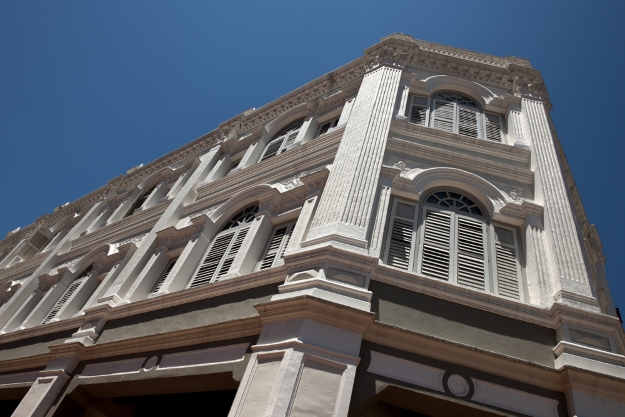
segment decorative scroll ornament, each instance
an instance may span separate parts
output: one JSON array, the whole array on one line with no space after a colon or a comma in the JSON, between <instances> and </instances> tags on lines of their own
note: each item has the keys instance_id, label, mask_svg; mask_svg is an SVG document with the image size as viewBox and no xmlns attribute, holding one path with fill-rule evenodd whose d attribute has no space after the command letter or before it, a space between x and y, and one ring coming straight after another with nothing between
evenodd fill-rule
<instances>
[{"instance_id":1,"label":"decorative scroll ornament","mask_svg":"<svg viewBox=\"0 0 625 417\"><path fill-rule=\"evenodd\" d=\"M399 169L402 173L407 173L409 170L405 163L403 161L394 162L392 166Z\"/></svg>"},{"instance_id":2,"label":"decorative scroll ornament","mask_svg":"<svg viewBox=\"0 0 625 417\"><path fill-rule=\"evenodd\" d=\"M381 66L387 66L399 69L403 69L408 61L412 58L416 45L411 47L395 45L390 45L371 51L367 51L365 57L365 67L367 72L371 71Z\"/></svg>"},{"instance_id":3,"label":"decorative scroll ornament","mask_svg":"<svg viewBox=\"0 0 625 417\"><path fill-rule=\"evenodd\" d=\"M549 102L549 96L546 89L544 82L529 82L519 77L515 77L513 80L513 92L516 97L523 97Z\"/></svg>"},{"instance_id":4,"label":"decorative scroll ornament","mask_svg":"<svg viewBox=\"0 0 625 417\"><path fill-rule=\"evenodd\" d=\"M129 243L133 243L138 247L140 243L145 236L147 234L142 234L144 235L141 235L126 239L119 242L115 244L116 247L120 247L124 245Z\"/></svg>"},{"instance_id":5,"label":"decorative scroll ornament","mask_svg":"<svg viewBox=\"0 0 625 417\"><path fill-rule=\"evenodd\" d=\"M205 214L209 217L222 206L220 205L216 205L195 213L189 216L190 220L201 216Z\"/></svg>"},{"instance_id":6,"label":"decorative scroll ornament","mask_svg":"<svg viewBox=\"0 0 625 417\"><path fill-rule=\"evenodd\" d=\"M503 188L506 193L513 201L521 203L525 200L524 194L524 190L520 188L510 187L511 186L507 186Z\"/></svg>"},{"instance_id":7,"label":"decorative scroll ornament","mask_svg":"<svg viewBox=\"0 0 625 417\"><path fill-rule=\"evenodd\" d=\"M64 267L70 269L79 262L82 258L83 257L79 257L67 261L60 265L59 264L59 268Z\"/></svg>"},{"instance_id":8,"label":"decorative scroll ornament","mask_svg":"<svg viewBox=\"0 0 625 417\"><path fill-rule=\"evenodd\" d=\"M286 190L290 190L305 185L301 180L301 178L305 177L312 174L320 171L325 168L320 168L307 171L303 171L298 174L283 181L280 184L284 186Z\"/></svg>"}]
</instances>

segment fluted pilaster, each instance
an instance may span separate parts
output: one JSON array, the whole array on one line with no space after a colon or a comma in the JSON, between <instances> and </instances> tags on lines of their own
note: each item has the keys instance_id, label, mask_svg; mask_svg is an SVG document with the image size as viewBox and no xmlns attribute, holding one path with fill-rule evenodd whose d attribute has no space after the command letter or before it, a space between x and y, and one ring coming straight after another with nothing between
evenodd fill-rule
<instances>
[{"instance_id":1,"label":"fluted pilaster","mask_svg":"<svg viewBox=\"0 0 625 417\"><path fill-rule=\"evenodd\" d=\"M548 250L553 254L556 274L560 282L555 284L556 298L566 299L570 295L576 294L585 298L576 300L588 304L594 304L589 297L594 297L589 281L581 246L570 201L555 147L553 138L543 102L523 98L522 103L522 108L527 121L534 151L535 165L539 173L538 177L544 200L545 212L545 227L547 234Z\"/></svg>"},{"instance_id":2,"label":"fluted pilaster","mask_svg":"<svg viewBox=\"0 0 625 417\"><path fill-rule=\"evenodd\" d=\"M366 239L384 151L402 70L383 66L365 75L338 151L308 237L308 241L331 240L343 241L365 247L367 243Z\"/></svg>"}]
</instances>

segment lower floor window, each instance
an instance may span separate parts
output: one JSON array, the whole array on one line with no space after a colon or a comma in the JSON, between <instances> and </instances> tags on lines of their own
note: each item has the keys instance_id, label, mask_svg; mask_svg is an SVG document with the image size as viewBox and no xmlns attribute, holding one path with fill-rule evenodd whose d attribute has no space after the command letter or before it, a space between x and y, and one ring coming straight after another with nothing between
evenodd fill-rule
<instances>
[{"instance_id":1,"label":"lower floor window","mask_svg":"<svg viewBox=\"0 0 625 417\"><path fill-rule=\"evenodd\" d=\"M421 208L418 204L397 199L393 201L383 260L389 265L478 290L494 293L508 298L523 299L523 291L519 259L519 252L515 228L492 224L485 217L481 208L470 198L457 192L447 191L439 191L428 196Z\"/></svg>"}]
</instances>

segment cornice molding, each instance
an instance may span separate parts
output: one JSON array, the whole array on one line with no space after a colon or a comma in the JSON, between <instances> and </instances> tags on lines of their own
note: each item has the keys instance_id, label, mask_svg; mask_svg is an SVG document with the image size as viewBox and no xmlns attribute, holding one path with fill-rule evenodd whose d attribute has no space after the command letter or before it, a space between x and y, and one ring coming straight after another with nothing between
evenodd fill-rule
<instances>
[{"instance_id":1,"label":"cornice molding","mask_svg":"<svg viewBox=\"0 0 625 417\"><path fill-rule=\"evenodd\" d=\"M260 303L254 306L258 312L262 323L266 324L303 318L310 319L356 333L362 334L373 321L375 317L375 313L369 312L318 298L308 295L307 295Z\"/></svg>"}]
</instances>

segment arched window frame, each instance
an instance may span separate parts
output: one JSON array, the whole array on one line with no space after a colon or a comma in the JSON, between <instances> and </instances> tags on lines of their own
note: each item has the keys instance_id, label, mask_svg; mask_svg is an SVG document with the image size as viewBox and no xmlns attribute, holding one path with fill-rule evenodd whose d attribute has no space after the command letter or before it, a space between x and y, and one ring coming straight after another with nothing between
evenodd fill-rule
<instances>
[{"instance_id":1,"label":"arched window frame","mask_svg":"<svg viewBox=\"0 0 625 417\"><path fill-rule=\"evenodd\" d=\"M245 239L259 210L259 205L253 205L245 208L237 213L228 220L217 235L213 238L186 286L187 289L199 287L210 283L217 282L223 276L227 274L234 260L238 254Z\"/></svg>"},{"instance_id":2,"label":"arched window frame","mask_svg":"<svg viewBox=\"0 0 625 417\"><path fill-rule=\"evenodd\" d=\"M410 123L416 124L440 130L495 142L503 142L502 117L497 114L484 111L477 101L461 93L452 91L438 91L427 97L410 94L407 117ZM458 101L450 101L441 99L441 95L457 96ZM474 115L475 125L469 123L472 115Z\"/></svg>"},{"instance_id":3,"label":"arched window frame","mask_svg":"<svg viewBox=\"0 0 625 417\"><path fill-rule=\"evenodd\" d=\"M420 204L399 198L394 198L391 206L384 251L382 257L385 264L432 278L469 288L525 302L525 291L520 262L521 252L516 228L491 221L487 215L487 211L468 194L449 189L433 191L427 194ZM467 278L472 275L458 271L478 259L470 253L463 252L460 243L459 234L470 232L471 226L480 227L483 273L483 288ZM458 194L472 200L482 215L435 205L428 201L432 195L443 192ZM446 248L431 239L426 239L426 222L429 217L440 226L447 217L449 225L449 243ZM444 264L433 262L445 250L449 252L446 272ZM435 236L437 231L435 227L430 234ZM507 238L498 238L498 235L507 235Z\"/></svg>"},{"instance_id":4,"label":"arched window frame","mask_svg":"<svg viewBox=\"0 0 625 417\"><path fill-rule=\"evenodd\" d=\"M287 150L295 141L304 123L304 117L288 124L275 134L273 139L266 145L258 161L261 162L272 157L280 154Z\"/></svg>"}]
</instances>

